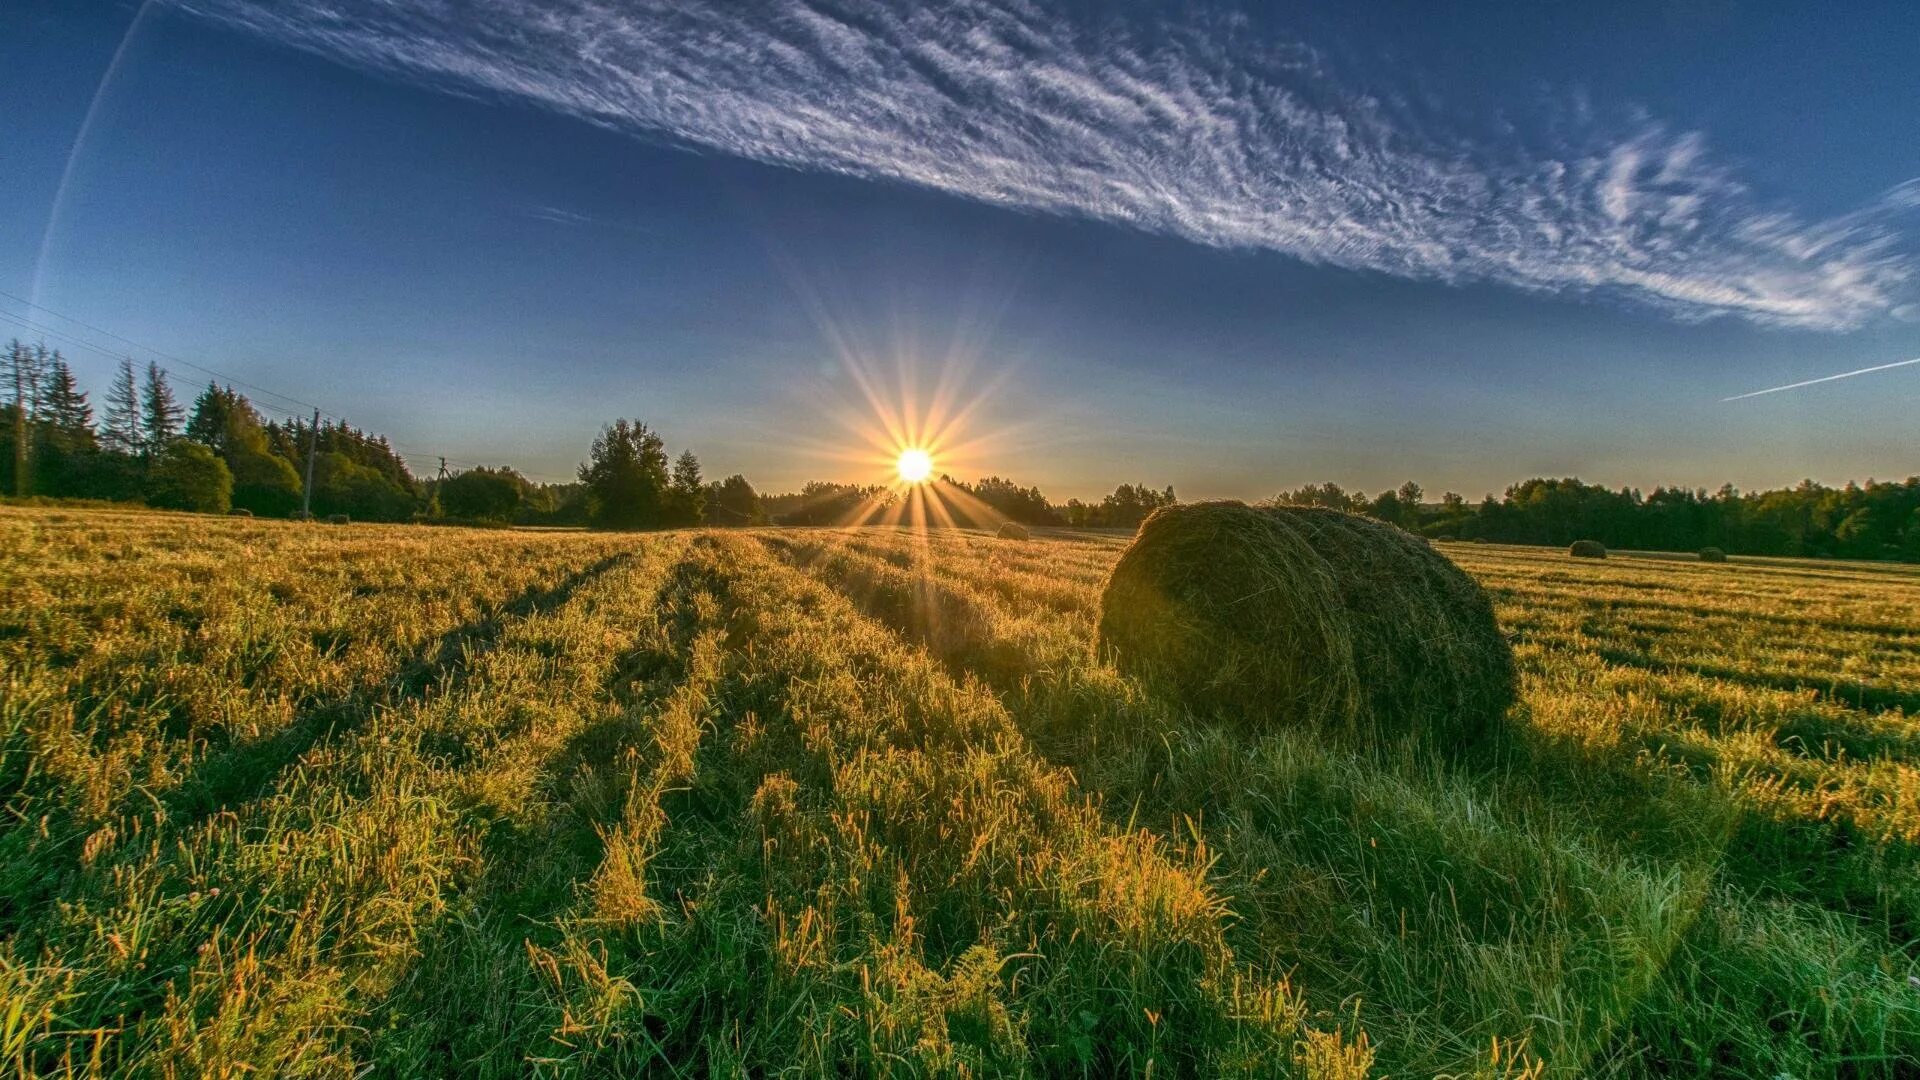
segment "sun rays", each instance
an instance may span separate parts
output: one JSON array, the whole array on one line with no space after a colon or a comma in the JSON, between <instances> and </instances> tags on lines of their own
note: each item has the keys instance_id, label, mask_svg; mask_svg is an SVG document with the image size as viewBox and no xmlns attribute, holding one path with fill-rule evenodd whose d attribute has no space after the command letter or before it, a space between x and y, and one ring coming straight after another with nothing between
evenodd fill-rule
<instances>
[{"instance_id":1,"label":"sun rays","mask_svg":"<svg viewBox=\"0 0 1920 1080\"><path fill-rule=\"evenodd\" d=\"M961 364L943 365L935 389L924 397L917 393L917 370L909 358L901 360L891 387L866 365L851 361L848 365L868 413L848 424L867 445L857 452L864 464L881 463L886 480L872 485L867 495L840 523L844 526L880 525L925 530L933 528L996 528L1006 517L956 484L952 478L983 470L982 460L994 449L994 438L969 430L985 394L960 398Z\"/></svg>"},{"instance_id":2,"label":"sun rays","mask_svg":"<svg viewBox=\"0 0 1920 1080\"><path fill-rule=\"evenodd\" d=\"M962 528L996 529L1007 517L957 484L955 479L988 475L1006 469L1000 462L1018 440L1009 428L989 426L984 407L1011 374L1011 367L982 376L976 369L977 343L958 340L934 361L912 342L894 341L883 350L860 347L840 321L827 315L824 305L815 303L814 313L837 362L828 365L828 391L816 405L838 431L838 437L803 436L787 445L828 462L841 477L850 475L860 497L832 520L840 527L887 526L920 530ZM843 485L828 498L842 497L848 490Z\"/></svg>"}]
</instances>

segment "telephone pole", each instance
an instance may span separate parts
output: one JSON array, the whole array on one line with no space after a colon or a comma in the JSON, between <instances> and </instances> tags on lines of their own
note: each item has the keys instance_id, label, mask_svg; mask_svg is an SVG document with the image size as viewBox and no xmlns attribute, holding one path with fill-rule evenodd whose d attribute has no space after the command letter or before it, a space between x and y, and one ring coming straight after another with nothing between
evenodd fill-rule
<instances>
[{"instance_id":1,"label":"telephone pole","mask_svg":"<svg viewBox=\"0 0 1920 1080\"><path fill-rule=\"evenodd\" d=\"M311 496L314 482L315 460L317 452L317 435L320 416L318 408L315 408L310 431L303 492L302 520L311 520Z\"/></svg>"},{"instance_id":2,"label":"telephone pole","mask_svg":"<svg viewBox=\"0 0 1920 1080\"><path fill-rule=\"evenodd\" d=\"M25 377L26 354L23 347L16 341L12 345L8 358L12 368L14 399L14 466L16 495L23 498L29 494L27 441L28 431L26 416L27 402Z\"/></svg>"}]
</instances>

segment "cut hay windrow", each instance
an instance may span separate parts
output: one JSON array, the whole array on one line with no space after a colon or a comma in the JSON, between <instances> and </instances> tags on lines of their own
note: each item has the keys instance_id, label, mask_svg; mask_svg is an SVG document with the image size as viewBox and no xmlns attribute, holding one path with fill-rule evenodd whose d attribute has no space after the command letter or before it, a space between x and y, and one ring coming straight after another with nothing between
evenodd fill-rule
<instances>
[{"instance_id":1,"label":"cut hay windrow","mask_svg":"<svg viewBox=\"0 0 1920 1080\"><path fill-rule=\"evenodd\" d=\"M1170 690L1192 707L1259 724L1303 725L1375 738L1414 732L1456 740L1485 734L1500 722L1515 695L1513 656L1480 586L1425 541L1388 524L1339 511L1302 507L1253 508L1233 501L1167 507L1151 515L1112 572L1102 599L1099 637L1123 671Z\"/></svg>"}]
</instances>

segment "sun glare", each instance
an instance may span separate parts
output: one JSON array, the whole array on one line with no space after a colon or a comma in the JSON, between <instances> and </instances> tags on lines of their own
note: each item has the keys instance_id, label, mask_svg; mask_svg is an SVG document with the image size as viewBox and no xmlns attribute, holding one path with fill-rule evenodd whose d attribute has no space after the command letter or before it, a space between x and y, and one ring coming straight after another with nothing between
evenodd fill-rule
<instances>
[{"instance_id":1,"label":"sun glare","mask_svg":"<svg viewBox=\"0 0 1920 1080\"><path fill-rule=\"evenodd\" d=\"M820 386L823 408L853 440L817 441L815 453L843 468L858 468L856 483L821 484L820 512L841 527L875 526L908 529L923 535L931 529L999 529L1008 516L978 497L970 486L949 477L987 475L984 459L997 459L1005 450L1001 433L980 431L979 414L989 398L1008 378L1009 368L962 395L972 366L970 350L957 345L939 362L925 360L911 347L901 346L870 354L849 346L836 324L828 320L822 328L837 345L839 366L829 366ZM931 388L920 385L925 372L937 376Z\"/></svg>"},{"instance_id":2,"label":"sun glare","mask_svg":"<svg viewBox=\"0 0 1920 1080\"><path fill-rule=\"evenodd\" d=\"M896 471L899 478L904 483L917 485L929 480L933 471L933 464L931 456L926 450L917 448L906 448L900 452L896 461Z\"/></svg>"}]
</instances>

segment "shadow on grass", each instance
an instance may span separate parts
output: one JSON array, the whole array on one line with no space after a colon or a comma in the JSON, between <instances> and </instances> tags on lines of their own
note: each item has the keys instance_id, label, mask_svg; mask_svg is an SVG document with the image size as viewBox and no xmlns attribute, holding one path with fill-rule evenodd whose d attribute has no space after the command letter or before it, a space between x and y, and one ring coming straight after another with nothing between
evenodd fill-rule
<instances>
[{"instance_id":1,"label":"shadow on grass","mask_svg":"<svg viewBox=\"0 0 1920 1080\"><path fill-rule=\"evenodd\" d=\"M1743 710L1715 696L1683 685L1663 684L1654 691L1664 701L1716 736L1755 730L1781 749L1812 761L1835 762L1846 760L1862 762L1885 758L1904 760L1920 759L1920 728L1893 723L1872 714L1863 714L1831 702L1796 702L1780 707L1770 707L1751 717L1742 717Z\"/></svg>"},{"instance_id":2,"label":"shadow on grass","mask_svg":"<svg viewBox=\"0 0 1920 1080\"><path fill-rule=\"evenodd\" d=\"M391 708L439 688L443 691L460 687L473 658L491 646L510 623L561 607L581 588L631 556L618 554L594 561L544 589L535 588L495 606L487 614L446 631L424 647L392 677L379 684L361 684L341 694L304 705L288 725L260 737L235 741L209 753L176 785L154 796L157 807L165 812L167 829L177 836L221 811L263 797L283 774L313 748L362 726L378 708ZM5 877L10 886L0 898L0 929L15 926L17 919L71 889L73 875L105 871L104 867L77 866L62 853L82 840L78 832L67 842L43 848L28 858L41 864L54 859L53 866L12 865Z\"/></svg>"},{"instance_id":3,"label":"shadow on grass","mask_svg":"<svg viewBox=\"0 0 1920 1080\"><path fill-rule=\"evenodd\" d=\"M1675 737L1599 750L1532 725L1522 704L1497 736L1471 746L1346 747L1389 768L1405 763L1407 752L1431 758L1448 779L1509 800L1517 797L1573 812L1638 856L1693 859L1718 836L1723 878L1753 891L1806 900L1913 932L1920 917L1920 884L1903 885L1920 867L1920 853L1904 842L1869 836L1847 820L1781 819L1745 805L1710 781L1716 754ZM1153 735L1142 726L1176 719L1189 734L1232 728L1192 718L1167 695L1131 680L1129 685L1156 708L1114 698L1108 688L1089 686L1069 665L1045 668L996 628L992 613L938 582L857 552L771 537L764 540L778 557L834 587L870 617L926 649L958 678L976 677L999 693L1025 734L1045 757L1090 782L1102 775L1116 745ZM1785 746L1843 746L1847 752L1902 751L1912 746L1908 737L1858 728L1804 709L1775 736ZM1142 799L1164 802L1166 811L1196 814L1210 809L1204 790L1180 797L1152 771L1104 793L1110 817L1135 824Z\"/></svg>"},{"instance_id":4,"label":"shadow on grass","mask_svg":"<svg viewBox=\"0 0 1920 1080\"><path fill-rule=\"evenodd\" d=\"M531 1004L551 997L554 977L535 960L536 951L562 948L568 911L578 907L606 853L605 830L617 825L638 772L656 751L651 738L658 710L689 684L693 643L701 628L695 597L722 588L689 553L669 572L652 601L666 635L619 654L601 684L600 693L617 708L576 732L542 763L527 805L507 807L476 803L457 808L481 840L478 870L451 901L445 914L417 939L418 958L375 1012L374 1056L385 1070L401 1075L451 1071L517 1077L542 1053L564 1054L567 1048L552 1041L564 1018ZM725 819L745 805L745 797L705 778L725 737L727 710L706 718L718 726L702 735L692 783L669 793L661 805L671 819ZM651 1039L670 1038L669 1021L654 1008L638 1021ZM728 692L716 684L714 698Z\"/></svg>"},{"instance_id":5,"label":"shadow on grass","mask_svg":"<svg viewBox=\"0 0 1920 1080\"><path fill-rule=\"evenodd\" d=\"M391 708L433 692L454 692L464 683L474 657L490 648L510 624L559 609L579 590L632 556L622 553L599 559L544 589L531 588L514 599L500 603L484 615L446 631L425 647L391 679L379 686L357 686L342 695L308 706L288 725L266 736L234 742L203 759L190 775L161 799L171 816L196 821L231 805L264 795L278 775L317 745L360 727L378 708Z\"/></svg>"},{"instance_id":6,"label":"shadow on grass","mask_svg":"<svg viewBox=\"0 0 1920 1080\"><path fill-rule=\"evenodd\" d=\"M1811 692L1818 697L1847 707L1875 711L1899 708L1909 714L1920 713L1920 691L1888 686L1834 679L1823 680L1780 672L1752 671L1727 665L1659 659L1642 651L1611 646L1595 646L1594 653L1609 664L1634 668L1664 675L1679 673L1734 683L1758 689L1796 693Z\"/></svg>"}]
</instances>

